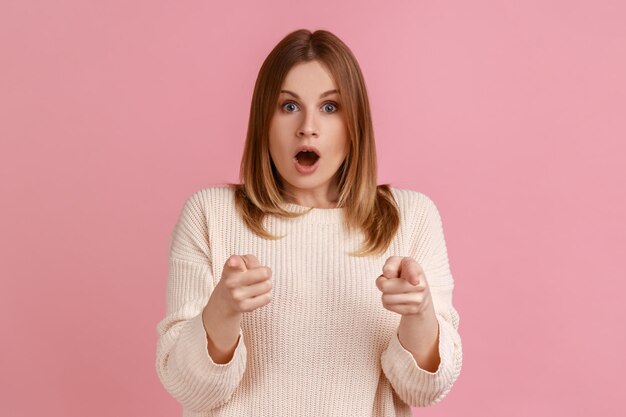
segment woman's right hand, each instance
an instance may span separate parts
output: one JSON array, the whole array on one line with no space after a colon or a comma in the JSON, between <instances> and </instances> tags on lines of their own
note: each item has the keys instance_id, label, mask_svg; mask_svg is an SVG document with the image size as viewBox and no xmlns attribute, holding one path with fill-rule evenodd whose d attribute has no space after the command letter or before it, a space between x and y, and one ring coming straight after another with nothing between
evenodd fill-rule
<instances>
[{"instance_id":1,"label":"woman's right hand","mask_svg":"<svg viewBox=\"0 0 626 417\"><path fill-rule=\"evenodd\" d=\"M229 314L236 315L252 311L270 303L272 286L271 277L272 272L269 267L260 265L258 259L253 255L248 254L246 255L233 255L229 257L224 266L221 278L210 297L217 297L223 307Z\"/></svg>"}]
</instances>

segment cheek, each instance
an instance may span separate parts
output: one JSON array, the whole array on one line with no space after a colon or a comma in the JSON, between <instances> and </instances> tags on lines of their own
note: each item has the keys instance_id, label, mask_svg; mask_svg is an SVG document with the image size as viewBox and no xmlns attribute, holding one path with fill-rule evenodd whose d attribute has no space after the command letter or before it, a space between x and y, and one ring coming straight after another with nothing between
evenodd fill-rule
<instances>
[{"instance_id":1,"label":"cheek","mask_svg":"<svg viewBox=\"0 0 626 417\"><path fill-rule=\"evenodd\" d=\"M269 151L270 155L275 164L279 164L282 165L289 162L290 157L289 154L289 148L280 134L273 134L270 130L269 143L268 141Z\"/></svg>"},{"instance_id":2,"label":"cheek","mask_svg":"<svg viewBox=\"0 0 626 417\"><path fill-rule=\"evenodd\" d=\"M332 135L336 140L333 142L336 143L336 149L343 152L348 150L349 146L349 141L348 130L346 125L342 120L338 120L333 124L332 129L333 134Z\"/></svg>"},{"instance_id":3,"label":"cheek","mask_svg":"<svg viewBox=\"0 0 626 417\"><path fill-rule=\"evenodd\" d=\"M271 159L276 166L280 161L280 155L278 145L276 144L276 140L274 136L273 136L270 131L270 135L268 145L268 149L270 156Z\"/></svg>"},{"instance_id":4,"label":"cheek","mask_svg":"<svg viewBox=\"0 0 626 417\"><path fill-rule=\"evenodd\" d=\"M336 154L340 155L344 155L348 153L350 146L350 142L347 133L343 130L338 130L335 137L336 141L334 143L334 150Z\"/></svg>"}]
</instances>

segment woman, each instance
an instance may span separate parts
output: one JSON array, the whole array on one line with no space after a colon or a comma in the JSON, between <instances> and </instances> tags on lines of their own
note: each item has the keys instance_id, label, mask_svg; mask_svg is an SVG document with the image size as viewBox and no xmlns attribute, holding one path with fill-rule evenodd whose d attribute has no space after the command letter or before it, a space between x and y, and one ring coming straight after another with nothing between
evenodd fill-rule
<instances>
[{"instance_id":1,"label":"woman","mask_svg":"<svg viewBox=\"0 0 626 417\"><path fill-rule=\"evenodd\" d=\"M187 199L171 236L166 317L158 324L157 373L166 390L183 405L184 416L411 416L410 406L422 407L437 403L448 393L461 371L462 349L458 331L459 317L452 304L453 280L450 271L441 219L433 201L423 193L376 184L376 152L366 88L358 63L347 46L329 31L298 30L286 36L271 52L260 69L254 91L239 183L201 189Z\"/></svg>"}]
</instances>

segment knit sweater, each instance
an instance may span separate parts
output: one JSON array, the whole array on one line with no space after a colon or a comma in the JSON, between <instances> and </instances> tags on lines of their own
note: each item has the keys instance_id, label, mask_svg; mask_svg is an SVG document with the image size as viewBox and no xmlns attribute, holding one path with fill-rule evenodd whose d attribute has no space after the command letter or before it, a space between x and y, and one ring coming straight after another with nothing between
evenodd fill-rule
<instances>
[{"instance_id":1,"label":"knit sweater","mask_svg":"<svg viewBox=\"0 0 626 417\"><path fill-rule=\"evenodd\" d=\"M354 257L346 253L361 248L363 233L346 230L342 208L315 208L300 218L286 219L271 215L264 217L263 225L271 234L287 236L278 240L266 240L251 232L235 210L233 190L226 186L215 186L195 191L186 201L169 239L169 260L165 317L157 324L156 370L163 387L182 405L183 417L236 416L336 416L411 417L410 406L423 407L437 403L445 397L460 374L462 361L462 345L458 331L459 316L452 304L453 283L440 215L433 201L423 193L406 189L391 188L400 210L400 227L386 252L380 256ZM215 363L209 355L202 311L220 278L227 259L233 255L253 254L272 271L272 298L268 304L242 315L239 337L232 359L226 364ZM401 315L384 308L375 282L389 256L411 256L421 265L429 285L439 328L439 368L433 372L420 368L413 356L400 342L397 333ZM281 203L290 211L305 212L308 207L290 203Z\"/></svg>"}]
</instances>

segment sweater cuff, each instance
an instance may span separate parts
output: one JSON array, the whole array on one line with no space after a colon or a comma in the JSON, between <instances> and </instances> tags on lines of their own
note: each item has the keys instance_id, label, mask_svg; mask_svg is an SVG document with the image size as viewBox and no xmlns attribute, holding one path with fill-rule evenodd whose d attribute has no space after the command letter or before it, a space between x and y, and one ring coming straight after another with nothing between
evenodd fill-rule
<instances>
[{"instance_id":1,"label":"sweater cuff","mask_svg":"<svg viewBox=\"0 0 626 417\"><path fill-rule=\"evenodd\" d=\"M438 351L439 349L440 361L439 366L435 372L431 372L420 367L410 351L404 348L400 342L397 331L395 331L386 350L383 354L382 359L386 369L388 369L398 381L408 381L408 391L420 391L435 392L439 391L448 385L453 375L455 358L454 355L454 340L450 331L449 324L441 316L437 315L439 334Z\"/></svg>"},{"instance_id":2,"label":"sweater cuff","mask_svg":"<svg viewBox=\"0 0 626 417\"><path fill-rule=\"evenodd\" d=\"M201 313L188 320L181 332L180 337L173 350L171 359L174 363L184 375L193 375L202 379L202 377L210 379L221 376L227 377L229 373L233 372L238 375L242 375L245 369L247 352L243 337L243 333L240 327L239 332L239 339L232 358L228 363L220 364L214 362L208 352L208 337L204 327Z\"/></svg>"}]
</instances>

